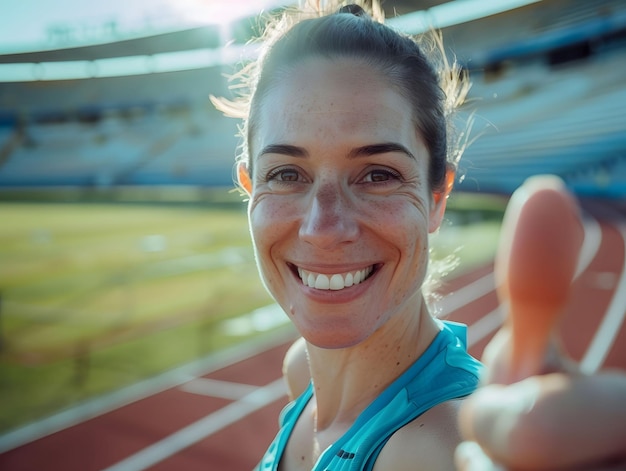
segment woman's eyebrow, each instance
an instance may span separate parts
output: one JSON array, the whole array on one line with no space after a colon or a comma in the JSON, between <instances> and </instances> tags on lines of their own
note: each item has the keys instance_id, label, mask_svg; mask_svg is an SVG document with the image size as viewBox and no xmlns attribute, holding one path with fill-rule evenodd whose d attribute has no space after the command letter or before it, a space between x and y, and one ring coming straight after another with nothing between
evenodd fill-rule
<instances>
[{"instance_id":1,"label":"woman's eyebrow","mask_svg":"<svg viewBox=\"0 0 626 471\"><path fill-rule=\"evenodd\" d=\"M370 144L354 148L349 153L347 157L350 159L387 153L396 152L402 153L415 160L415 156L404 146L400 144L391 142L386 143ZM260 156L268 154L276 154L302 158L310 156L307 150L301 147L287 144L269 144L263 148L258 155Z\"/></svg>"},{"instance_id":2,"label":"woman's eyebrow","mask_svg":"<svg viewBox=\"0 0 626 471\"><path fill-rule=\"evenodd\" d=\"M258 155L261 156L267 154L277 154L296 157L308 157L308 152L304 148L292 145L284 144L270 144L265 146Z\"/></svg>"},{"instance_id":3,"label":"woman's eyebrow","mask_svg":"<svg viewBox=\"0 0 626 471\"><path fill-rule=\"evenodd\" d=\"M356 158L362 156L372 156L372 155L396 152L404 153L409 157L415 160L415 156L404 146L400 144L391 142L374 144L358 147L350 151L348 158Z\"/></svg>"}]
</instances>

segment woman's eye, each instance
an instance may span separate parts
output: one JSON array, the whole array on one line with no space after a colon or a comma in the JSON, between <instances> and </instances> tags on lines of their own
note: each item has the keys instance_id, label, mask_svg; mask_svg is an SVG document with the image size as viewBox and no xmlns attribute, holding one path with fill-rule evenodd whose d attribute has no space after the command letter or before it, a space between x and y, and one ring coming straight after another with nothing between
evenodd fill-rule
<instances>
[{"instance_id":1,"label":"woman's eye","mask_svg":"<svg viewBox=\"0 0 626 471\"><path fill-rule=\"evenodd\" d=\"M376 169L369 172L365 175L364 181L369 183L373 183L384 182L391 180L396 180L400 178L400 175L396 172L388 170L380 169Z\"/></svg>"},{"instance_id":2,"label":"woman's eye","mask_svg":"<svg viewBox=\"0 0 626 471\"><path fill-rule=\"evenodd\" d=\"M294 169L288 168L282 168L271 171L267 176L267 181L292 182L296 182L300 180L300 175L298 171Z\"/></svg>"}]
</instances>

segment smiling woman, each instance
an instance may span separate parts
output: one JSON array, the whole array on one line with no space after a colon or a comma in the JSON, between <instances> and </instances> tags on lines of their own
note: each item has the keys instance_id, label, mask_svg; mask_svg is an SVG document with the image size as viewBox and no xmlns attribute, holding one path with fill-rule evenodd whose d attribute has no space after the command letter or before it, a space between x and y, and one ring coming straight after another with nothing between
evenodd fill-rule
<instances>
[{"instance_id":1,"label":"smiling woman","mask_svg":"<svg viewBox=\"0 0 626 471\"><path fill-rule=\"evenodd\" d=\"M428 152L415 132L411 107L401 95L386 85L384 76L355 58L335 63L323 58L311 58L296 65L279 87L272 87L262 99L250 146L254 169L249 210L259 266L267 287L277 300L290 314L302 334L314 344L329 348L349 347L368 338L399 311L415 306L415 295L423 281L427 263L426 251L428 229L435 230L440 222L445 199L432 200L428 182ZM361 282L338 291L323 289L331 280L350 272ZM298 270L307 271L307 281L315 279L314 290L304 286ZM319 303L326 304L321 314Z\"/></svg>"},{"instance_id":2,"label":"smiling woman","mask_svg":"<svg viewBox=\"0 0 626 471\"><path fill-rule=\"evenodd\" d=\"M424 51L442 52L391 29L369 15L382 20L377 4L368 14L361 6L350 5L340 8L329 5L329 12L319 10L289 11L268 30L260 60L243 71L251 94L238 104L215 102L244 119L242 153L238 166L239 183L249 196L248 215L258 268L267 289L285 311L302 336L285 359L286 378L294 401L284 413L282 429L260 464L262 470L414 469L418 459L423 469L452 469L453 450L460 440L456 425L457 399L472 393L478 382L479 363L464 352L464 327L439 321L430 315L422 288L428 268L429 234L437 231L442 220L460 152L448 143L455 142L448 123L455 105L461 102L468 87L455 67L449 67L442 54L429 59Z\"/></svg>"}]
</instances>

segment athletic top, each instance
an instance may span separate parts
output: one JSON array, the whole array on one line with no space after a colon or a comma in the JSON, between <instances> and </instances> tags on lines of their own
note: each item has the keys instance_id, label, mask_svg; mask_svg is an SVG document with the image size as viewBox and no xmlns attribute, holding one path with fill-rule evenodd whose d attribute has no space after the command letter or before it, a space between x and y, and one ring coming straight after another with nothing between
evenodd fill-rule
<instances>
[{"instance_id":1,"label":"athletic top","mask_svg":"<svg viewBox=\"0 0 626 471\"><path fill-rule=\"evenodd\" d=\"M427 349L405 372L390 385L362 412L354 423L342 437L322 453L312 471L371 471L380 452L393 433L439 403L456 398L467 396L477 388L482 365L466 352L466 326L448 321L437 321L442 329ZM258 471L276 471L297 420L314 393L311 382L301 396L286 406L281 413L279 432L258 466Z\"/></svg>"}]
</instances>

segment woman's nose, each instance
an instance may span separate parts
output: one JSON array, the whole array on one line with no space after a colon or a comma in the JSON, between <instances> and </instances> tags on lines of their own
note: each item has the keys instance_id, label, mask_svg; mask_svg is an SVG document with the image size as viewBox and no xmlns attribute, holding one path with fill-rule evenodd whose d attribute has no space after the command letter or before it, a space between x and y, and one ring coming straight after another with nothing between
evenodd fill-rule
<instances>
[{"instance_id":1,"label":"woman's nose","mask_svg":"<svg viewBox=\"0 0 626 471\"><path fill-rule=\"evenodd\" d=\"M338 185L326 184L319 187L313 194L301 224L299 234L301 239L323 249L332 249L338 245L356 240L358 233L358 225L353 207L350 203L349 198Z\"/></svg>"}]
</instances>

